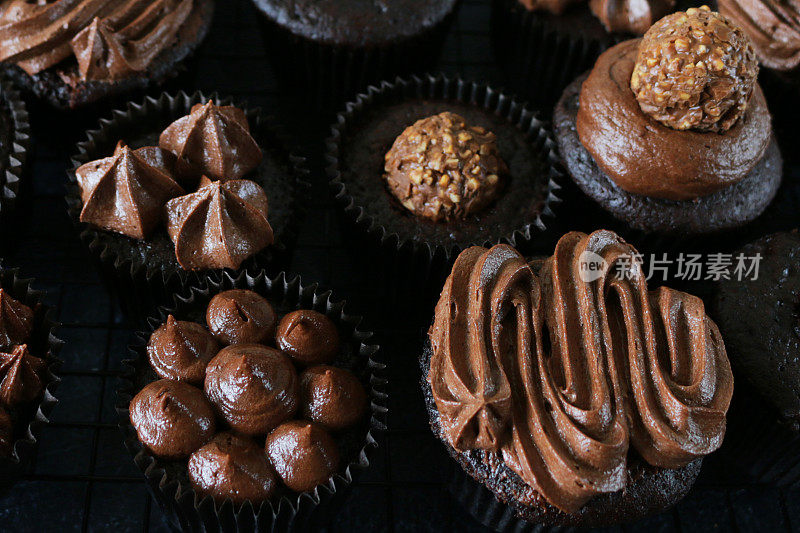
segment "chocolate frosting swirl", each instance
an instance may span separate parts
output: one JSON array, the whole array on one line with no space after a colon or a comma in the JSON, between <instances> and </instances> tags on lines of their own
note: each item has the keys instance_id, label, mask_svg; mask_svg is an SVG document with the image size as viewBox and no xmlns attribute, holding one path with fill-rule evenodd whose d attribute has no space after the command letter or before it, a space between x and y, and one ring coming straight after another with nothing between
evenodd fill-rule
<instances>
[{"instance_id":1,"label":"chocolate frosting swirl","mask_svg":"<svg viewBox=\"0 0 800 533\"><path fill-rule=\"evenodd\" d=\"M46 367L46 363L41 359L30 354L26 345L20 345L15 347L11 353L0 352L0 403L7 407L13 407L17 405L35 400L41 394L44 387L41 375Z\"/></svg>"},{"instance_id":2,"label":"chocolate frosting swirl","mask_svg":"<svg viewBox=\"0 0 800 533\"><path fill-rule=\"evenodd\" d=\"M211 334L200 324L192 322L176 320L173 316L169 315L166 322L159 327L151 336L147 346L147 351L152 368L161 378L185 381L193 384L200 385L204 382L206 365L220 351L220 346Z\"/></svg>"},{"instance_id":3,"label":"chocolate frosting swirl","mask_svg":"<svg viewBox=\"0 0 800 533\"><path fill-rule=\"evenodd\" d=\"M181 267L187 270L197 270L223 268L237 269L245 259L253 255L273 242L274 238L272 229L267 219L268 205L266 194L258 184L249 180L211 181L204 177L201 181L200 187L196 192L170 200L165 207L167 230L175 246L176 257Z\"/></svg>"},{"instance_id":4,"label":"chocolate frosting swirl","mask_svg":"<svg viewBox=\"0 0 800 533\"><path fill-rule=\"evenodd\" d=\"M190 114L175 121L162 132L159 141L159 146L174 153L178 158L177 171L179 175L203 174L221 180L234 180L240 178L258 166L262 159L262 153L258 145L251 135L246 115L242 110L232 106L216 106L212 100L204 104L194 104Z\"/></svg>"},{"instance_id":5,"label":"chocolate frosting swirl","mask_svg":"<svg viewBox=\"0 0 800 533\"><path fill-rule=\"evenodd\" d=\"M4 289L0 287L0 347L9 347L27 342L32 332L34 315L33 310L21 302L15 299Z\"/></svg>"},{"instance_id":6,"label":"chocolate frosting swirl","mask_svg":"<svg viewBox=\"0 0 800 533\"><path fill-rule=\"evenodd\" d=\"M318 365L309 368L302 372L299 378L301 410L303 417L319 424L326 429L333 431L344 429L353 426L363 418L367 405L367 398L366 393L361 383L353 373L347 370L327 365Z\"/></svg>"},{"instance_id":7,"label":"chocolate frosting swirl","mask_svg":"<svg viewBox=\"0 0 800 533\"><path fill-rule=\"evenodd\" d=\"M760 60L767 67L784 71L792 70L800 64L800 3L796 0L718 0L718 11L730 19L749 36Z\"/></svg>"},{"instance_id":8,"label":"chocolate frosting swirl","mask_svg":"<svg viewBox=\"0 0 800 533\"><path fill-rule=\"evenodd\" d=\"M301 309L289 313L283 317L278 325L276 336L276 343L279 349L298 363L307 364L313 364L329 362L336 356L340 348L340 339L337 327L330 318L314 310Z\"/></svg>"},{"instance_id":9,"label":"chocolate frosting swirl","mask_svg":"<svg viewBox=\"0 0 800 533\"><path fill-rule=\"evenodd\" d=\"M642 35L658 20L669 13L675 7L675 0L590 0L590 8L592 12L609 32L631 33L637 35Z\"/></svg>"},{"instance_id":10,"label":"chocolate frosting swirl","mask_svg":"<svg viewBox=\"0 0 800 533\"><path fill-rule=\"evenodd\" d=\"M171 177L171 170L176 162L173 155L156 147L145 147L133 150L120 141L116 146L113 156L86 163L75 170L81 193L83 205L79 221L107 230L116 232L140 240L147 238L162 220L162 210L167 200L185 192Z\"/></svg>"},{"instance_id":11,"label":"chocolate frosting swirl","mask_svg":"<svg viewBox=\"0 0 800 533\"><path fill-rule=\"evenodd\" d=\"M552 505L568 513L577 511L596 494L615 492L625 487L627 454L631 444L646 462L658 467L677 468L720 447L733 387L731 370L717 326L705 315L701 299L664 287L648 293L644 274L635 250L612 232L601 230L588 235L573 231L559 240L554 255L543 262L538 273L515 249L505 245L469 248L459 256L441 294L429 334L433 351L428 378L439 413L443 435L457 451L478 450L499 454L504 462ZM589 260L602 267L593 271L582 267Z\"/></svg>"},{"instance_id":12,"label":"chocolate frosting swirl","mask_svg":"<svg viewBox=\"0 0 800 533\"><path fill-rule=\"evenodd\" d=\"M274 310L268 301L260 295L252 291L239 289L233 289L221 292L213 297L208 306L206 313L206 321L213 335L222 343L231 344L263 343L273 338L277 321L277 317Z\"/></svg>"},{"instance_id":13,"label":"chocolate frosting swirl","mask_svg":"<svg viewBox=\"0 0 800 533\"><path fill-rule=\"evenodd\" d=\"M159 54L175 43L179 31L188 18L194 6L193 0L64 0L41 2L32 2L28 0L8 0L0 10L0 61L14 62L30 75L34 75L74 55L77 60L80 79L84 81L115 81L146 71Z\"/></svg>"},{"instance_id":14,"label":"chocolate frosting swirl","mask_svg":"<svg viewBox=\"0 0 800 533\"><path fill-rule=\"evenodd\" d=\"M336 442L322 427L310 422L292 420L280 425L268 435L265 444L266 452L272 464L286 486L297 492L309 491L328 480L338 467L339 461L339 451Z\"/></svg>"}]
</instances>

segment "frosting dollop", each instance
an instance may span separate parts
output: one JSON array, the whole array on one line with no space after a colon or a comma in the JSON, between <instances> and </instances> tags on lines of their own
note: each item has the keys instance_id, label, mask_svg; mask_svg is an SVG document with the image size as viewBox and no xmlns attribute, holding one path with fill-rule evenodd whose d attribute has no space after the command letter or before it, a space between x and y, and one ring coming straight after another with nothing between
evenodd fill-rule
<instances>
[{"instance_id":1,"label":"frosting dollop","mask_svg":"<svg viewBox=\"0 0 800 533\"><path fill-rule=\"evenodd\" d=\"M216 427L213 409L201 390L185 382L162 379L148 384L132 399L129 407L131 423L137 431L138 439L154 454L161 457L173 459L180 459L188 456L203 445L214 435Z\"/></svg>"},{"instance_id":2,"label":"frosting dollop","mask_svg":"<svg viewBox=\"0 0 800 533\"><path fill-rule=\"evenodd\" d=\"M761 89L757 84L744 114L733 127L722 133L676 130L663 125L642 111L629 85L639 44L639 40L629 40L612 47L601 55L582 86L577 117L577 131L581 142L603 172L621 188L632 193L673 200L686 200L707 195L730 186L744 179L763 156L772 136L771 118Z\"/></svg>"},{"instance_id":3,"label":"frosting dollop","mask_svg":"<svg viewBox=\"0 0 800 533\"><path fill-rule=\"evenodd\" d=\"M236 344L263 343L273 338L277 321L277 317L274 310L268 301L260 295L252 291L239 289L233 289L218 293L211 300L206 311L206 322L213 335L221 342L228 344Z\"/></svg>"},{"instance_id":4,"label":"frosting dollop","mask_svg":"<svg viewBox=\"0 0 800 533\"><path fill-rule=\"evenodd\" d=\"M309 491L328 480L338 467L339 461L339 453L337 443L322 427L310 422L292 420L279 426L266 437L265 448L271 463L286 486L297 492Z\"/></svg>"},{"instance_id":5,"label":"frosting dollop","mask_svg":"<svg viewBox=\"0 0 800 533\"><path fill-rule=\"evenodd\" d=\"M221 180L237 180L258 166L262 159L262 153L257 143L251 135L246 115L242 110L232 106L217 106L212 100L204 104L195 104L192 108L190 114L175 121L160 134L159 146L175 154L178 159L177 171L179 175L205 175Z\"/></svg>"},{"instance_id":6,"label":"frosting dollop","mask_svg":"<svg viewBox=\"0 0 800 533\"><path fill-rule=\"evenodd\" d=\"M590 8L592 12L609 32L631 33L637 35L642 35L649 29L652 24L671 11L675 5L675 0L590 0Z\"/></svg>"},{"instance_id":7,"label":"frosting dollop","mask_svg":"<svg viewBox=\"0 0 800 533\"><path fill-rule=\"evenodd\" d=\"M220 347L212 335L200 324L192 322L177 320L170 314L165 322L150 337L147 347L147 351L152 368L161 378L186 381L193 384L200 385L204 382L206 365L218 352Z\"/></svg>"},{"instance_id":8,"label":"frosting dollop","mask_svg":"<svg viewBox=\"0 0 800 533\"><path fill-rule=\"evenodd\" d=\"M257 506L258 502L266 500L274 493L277 486L277 477L267 458L265 451L249 438L228 432L218 434L210 441L191 455L188 464L189 477L193 487L201 494L208 494L221 503L229 497L236 505L250 500Z\"/></svg>"},{"instance_id":9,"label":"frosting dollop","mask_svg":"<svg viewBox=\"0 0 800 533\"><path fill-rule=\"evenodd\" d=\"M147 238L162 220L162 210L168 200L185 192L171 177L171 171L176 162L173 155L156 147L143 147L133 151L120 140L112 156L84 164L75 171L83 203L79 221L107 230L116 232L140 240Z\"/></svg>"},{"instance_id":10,"label":"frosting dollop","mask_svg":"<svg viewBox=\"0 0 800 533\"><path fill-rule=\"evenodd\" d=\"M46 363L40 358L30 354L26 345L18 345L10 353L0 352L0 403L7 407L13 407L17 405L35 400L42 392L44 387L42 379L42 374L46 367Z\"/></svg>"},{"instance_id":11,"label":"frosting dollop","mask_svg":"<svg viewBox=\"0 0 800 533\"><path fill-rule=\"evenodd\" d=\"M0 347L10 348L14 345L22 344L28 341L33 329L34 314L32 309L26 305L12 297L7 290L0 288Z\"/></svg>"},{"instance_id":12,"label":"frosting dollop","mask_svg":"<svg viewBox=\"0 0 800 533\"><path fill-rule=\"evenodd\" d=\"M530 264L511 246L471 247L459 255L441 294L429 334L432 352L428 378L439 415L443 435L457 451L482 450L496 455L552 505L565 512L576 512L593 496L625 488L627 456L631 445L649 465L675 469L720 447L734 382L718 327L706 316L701 299L665 287L649 292L637 251L612 232L602 230L586 235L575 231L560 238L554 254L542 263Z\"/></svg>"},{"instance_id":13,"label":"frosting dollop","mask_svg":"<svg viewBox=\"0 0 800 533\"><path fill-rule=\"evenodd\" d=\"M282 422L288 419L296 412L298 405L298 380L296 372L290 360L279 351L262 345L252 344L240 344L224 348L209 364L206 370L205 393L218 412L230 425L234 430L250 435L265 434Z\"/></svg>"},{"instance_id":14,"label":"frosting dollop","mask_svg":"<svg viewBox=\"0 0 800 533\"><path fill-rule=\"evenodd\" d=\"M718 8L721 14L730 19L748 35L759 59L767 67L784 71L795 69L800 63L800 5L797 1L763 0L718 0Z\"/></svg>"},{"instance_id":15,"label":"frosting dollop","mask_svg":"<svg viewBox=\"0 0 800 533\"><path fill-rule=\"evenodd\" d=\"M329 362L336 356L340 348L340 339L337 327L332 320L323 314L313 310L300 309L289 313L283 317L278 325L276 336L276 343L279 349L298 363L307 364L313 364Z\"/></svg>"},{"instance_id":16,"label":"frosting dollop","mask_svg":"<svg viewBox=\"0 0 800 533\"><path fill-rule=\"evenodd\" d=\"M174 244L177 259L182 268L189 270L228 268L237 269L244 260L273 243L274 238L272 229L267 219L268 205L266 193L257 183L247 180L211 181L204 177L200 183L200 187L196 192L169 200L164 208L168 233Z\"/></svg>"},{"instance_id":17,"label":"frosting dollop","mask_svg":"<svg viewBox=\"0 0 800 533\"><path fill-rule=\"evenodd\" d=\"M351 372L347 370L327 365L318 365L309 368L302 372L299 377L301 412L303 417L320 425L330 431L340 430L355 425L363 418L367 405L367 398L366 393L359 379Z\"/></svg>"}]
</instances>

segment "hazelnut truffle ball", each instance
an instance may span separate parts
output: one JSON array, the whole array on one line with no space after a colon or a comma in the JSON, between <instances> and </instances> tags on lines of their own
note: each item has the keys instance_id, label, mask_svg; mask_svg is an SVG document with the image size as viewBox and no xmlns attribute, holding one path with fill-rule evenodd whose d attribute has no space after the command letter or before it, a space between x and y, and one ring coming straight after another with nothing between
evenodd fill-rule
<instances>
[{"instance_id":1,"label":"hazelnut truffle ball","mask_svg":"<svg viewBox=\"0 0 800 533\"><path fill-rule=\"evenodd\" d=\"M255 292L247 290L235 289L222 292L214 296L209 304L206 314L206 321L211 332L221 343L228 344L262 343L269 340L273 337L277 320L276 314L267 300Z\"/></svg>"},{"instance_id":2,"label":"hazelnut truffle ball","mask_svg":"<svg viewBox=\"0 0 800 533\"><path fill-rule=\"evenodd\" d=\"M209 495L220 502L230 498L236 505L248 500L255 503L268 499L274 492L278 482L277 477L263 449L249 438L228 432L218 434L209 442L191 455L188 465L189 477L193 486L200 494Z\"/></svg>"},{"instance_id":3,"label":"hazelnut truffle ball","mask_svg":"<svg viewBox=\"0 0 800 533\"><path fill-rule=\"evenodd\" d=\"M389 189L402 205L416 215L436 221L450 221L464 218L483 209L498 196L501 186L502 177L508 170L498 151L495 135L481 127L468 125L462 117L450 112L444 112L418 121L407 129L398 137L385 157L385 179Z\"/></svg>"},{"instance_id":4,"label":"hazelnut truffle ball","mask_svg":"<svg viewBox=\"0 0 800 533\"><path fill-rule=\"evenodd\" d=\"M249 435L265 434L282 422L292 417L298 406L298 380L296 372L290 360L278 350L257 344L240 344L224 348L211 361L206 369L205 393L220 415L234 430Z\"/></svg>"},{"instance_id":5,"label":"hazelnut truffle ball","mask_svg":"<svg viewBox=\"0 0 800 533\"><path fill-rule=\"evenodd\" d=\"M185 381L193 384L202 385L205 375L205 370L208 363L217 353L221 347L203 325L191 322L177 320L170 314L165 322L150 337L147 347L147 351L152 368L161 378Z\"/></svg>"},{"instance_id":6,"label":"hazelnut truffle ball","mask_svg":"<svg viewBox=\"0 0 800 533\"><path fill-rule=\"evenodd\" d=\"M153 453L158 456L171 459L178 459L186 457L206 443L213 435L216 429L213 409L201 390L185 382L166 380L159 380L145 386L130 402L130 419L137 432L139 440Z\"/></svg>"},{"instance_id":7,"label":"hazelnut truffle ball","mask_svg":"<svg viewBox=\"0 0 800 533\"><path fill-rule=\"evenodd\" d=\"M325 365L319 365L306 369L300 376L300 394L302 417L317 423L326 429L333 431L340 430L355 425L364 415L367 403L367 397L363 387L357 377L347 370Z\"/></svg>"},{"instance_id":8,"label":"hazelnut truffle ball","mask_svg":"<svg viewBox=\"0 0 800 533\"><path fill-rule=\"evenodd\" d=\"M290 421L279 426L268 435L265 444L266 451L271 463L286 486L297 492L309 491L328 480L338 467L339 454L336 442L324 429L314 423L302 421Z\"/></svg>"},{"instance_id":9,"label":"hazelnut truffle ball","mask_svg":"<svg viewBox=\"0 0 800 533\"><path fill-rule=\"evenodd\" d=\"M756 82L758 65L753 47L748 37L721 15L704 6L672 14L660 20L649 29L641 42L631 79L631 87L642 111L663 124L674 129L723 132L731 128L744 113Z\"/></svg>"},{"instance_id":10,"label":"hazelnut truffle ball","mask_svg":"<svg viewBox=\"0 0 800 533\"><path fill-rule=\"evenodd\" d=\"M315 364L329 362L335 358L340 348L340 342L338 329L331 319L321 313L311 310L298 310L287 314L283 317L278 326L276 336L276 342L279 349L294 360L303 364Z\"/></svg>"}]
</instances>

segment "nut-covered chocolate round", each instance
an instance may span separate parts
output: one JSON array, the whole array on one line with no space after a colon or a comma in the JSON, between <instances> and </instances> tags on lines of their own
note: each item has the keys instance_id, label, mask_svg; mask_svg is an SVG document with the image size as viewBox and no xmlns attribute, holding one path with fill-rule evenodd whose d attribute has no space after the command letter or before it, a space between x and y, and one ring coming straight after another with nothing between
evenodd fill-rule
<instances>
[{"instance_id":1,"label":"nut-covered chocolate round","mask_svg":"<svg viewBox=\"0 0 800 533\"><path fill-rule=\"evenodd\" d=\"M322 427L311 422L294 420L280 425L267 436L265 444L266 451L271 463L286 486L297 492L309 491L328 480L338 467L339 461L338 447L334 439Z\"/></svg>"},{"instance_id":2,"label":"nut-covered chocolate round","mask_svg":"<svg viewBox=\"0 0 800 533\"><path fill-rule=\"evenodd\" d=\"M509 171L499 153L495 135L481 127L468 125L462 116L449 112L444 112L418 121L407 128L395 141L385 157L385 178L388 188L404 207L418 216L437 221L448 221L462 219L483 209L497 197L501 189L503 175Z\"/></svg>"},{"instance_id":3,"label":"nut-covered chocolate round","mask_svg":"<svg viewBox=\"0 0 800 533\"><path fill-rule=\"evenodd\" d=\"M744 113L756 82L758 65L753 46L744 32L719 14L705 6L669 15L654 24L641 41L630 84L642 111L672 129L722 132L732 127Z\"/></svg>"},{"instance_id":4,"label":"nut-covered chocolate round","mask_svg":"<svg viewBox=\"0 0 800 533\"><path fill-rule=\"evenodd\" d=\"M179 321L169 314L166 322L153 332L147 346L147 352L152 367L159 376L166 379L185 381L193 384L202 385L205 375L205 370L208 363L217 353L220 348L219 344L203 325L192 322Z\"/></svg>"},{"instance_id":5,"label":"nut-covered chocolate round","mask_svg":"<svg viewBox=\"0 0 800 533\"><path fill-rule=\"evenodd\" d=\"M364 388L356 376L348 370L325 365L318 365L306 369L300 376L300 390L301 412L303 417L318 424L331 431L341 430L356 424L363 418L367 404L367 398Z\"/></svg>"},{"instance_id":6,"label":"nut-covered chocolate round","mask_svg":"<svg viewBox=\"0 0 800 533\"><path fill-rule=\"evenodd\" d=\"M311 310L296 310L285 315L281 320L277 328L276 341L278 348L297 362L305 364L315 364L329 362L335 358L340 349L340 339L337 327L331 319L321 313Z\"/></svg>"},{"instance_id":7,"label":"nut-covered chocolate round","mask_svg":"<svg viewBox=\"0 0 800 533\"><path fill-rule=\"evenodd\" d=\"M225 344L263 343L273 338L277 319L274 310L267 300L253 291L238 289L233 289L216 294L210 302L206 314L206 321L211 332L218 340Z\"/></svg>"},{"instance_id":8,"label":"nut-covered chocolate round","mask_svg":"<svg viewBox=\"0 0 800 533\"><path fill-rule=\"evenodd\" d=\"M130 402L130 420L137 432L138 438L153 454L163 458L178 459L186 457L202 446L214 435L216 427L213 409L201 390L185 382L162 379L146 385Z\"/></svg>"},{"instance_id":9,"label":"nut-covered chocolate round","mask_svg":"<svg viewBox=\"0 0 800 533\"><path fill-rule=\"evenodd\" d=\"M250 500L257 507L258 503L268 499L274 492L277 486L278 478L269 462L265 451L250 438L227 432L216 434L212 440L192 454L188 463L189 478L193 486L200 494L209 495L220 503L229 497L236 505Z\"/></svg>"},{"instance_id":10,"label":"nut-covered chocolate round","mask_svg":"<svg viewBox=\"0 0 800 533\"><path fill-rule=\"evenodd\" d=\"M298 379L294 366L288 358L276 349L256 344L238 344L224 348L210 362L206 370L205 387L206 394L218 413L234 430L249 435L265 435L282 422L292 417L298 408Z\"/></svg>"}]
</instances>

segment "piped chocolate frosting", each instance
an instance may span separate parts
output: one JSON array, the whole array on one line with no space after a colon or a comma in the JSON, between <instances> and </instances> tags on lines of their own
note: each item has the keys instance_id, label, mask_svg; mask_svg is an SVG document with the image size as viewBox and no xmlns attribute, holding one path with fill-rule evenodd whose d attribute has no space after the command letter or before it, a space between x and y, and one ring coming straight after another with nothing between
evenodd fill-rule
<instances>
[{"instance_id":1,"label":"piped chocolate frosting","mask_svg":"<svg viewBox=\"0 0 800 533\"><path fill-rule=\"evenodd\" d=\"M31 308L15 299L9 294L7 290L0 288L0 347L4 347L9 348L14 345L22 344L28 341L32 331L33 327L34 314Z\"/></svg>"},{"instance_id":2,"label":"piped chocolate frosting","mask_svg":"<svg viewBox=\"0 0 800 533\"><path fill-rule=\"evenodd\" d=\"M278 325L276 336L276 342L279 349L298 363L307 364L315 364L329 362L335 357L340 348L340 341L338 329L331 319L321 313L311 310L296 310L285 315Z\"/></svg>"},{"instance_id":3,"label":"piped chocolate frosting","mask_svg":"<svg viewBox=\"0 0 800 533\"><path fill-rule=\"evenodd\" d=\"M168 199L184 194L184 190L170 176L175 163L173 155L156 147L145 147L133 150L120 141L117 145L113 156L84 164L75 171L80 188L83 205L79 221L107 230L116 232L140 240L147 238L161 221L163 208Z\"/></svg>"},{"instance_id":4,"label":"piped chocolate frosting","mask_svg":"<svg viewBox=\"0 0 800 533\"><path fill-rule=\"evenodd\" d=\"M717 0L720 13L732 21L748 35L762 64L770 68L785 71L794 70L800 63L800 3L795 0Z\"/></svg>"},{"instance_id":5,"label":"piped chocolate frosting","mask_svg":"<svg viewBox=\"0 0 800 533\"><path fill-rule=\"evenodd\" d=\"M622 33L629 33L637 35L642 35L658 20L669 13L675 7L675 0L590 0L590 8L592 12L609 32Z\"/></svg>"},{"instance_id":6,"label":"piped chocolate frosting","mask_svg":"<svg viewBox=\"0 0 800 533\"><path fill-rule=\"evenodd\" d=\"M267 300L253 291L236 289L221 292L213 297L206 310L206 321L211 332L220 342L227 344L238 344L263 343L274 338L277 318L274 310Z\"/></svg>"},{"instance_id":7,"label":"piped chocolate frosting","mask_svg":"<svg viewBox=\"0 0 800 533\"><path fill-rule=\"evenodd\" d=\"M26 345L18 345L10 353L0 352L0 403L7 407L11 407L35 400L43 392L42 374L45 370L46 364L43 360L30 354Z\"/></svg>"},{"instance_id":8,"label":"piped chocolate frosting","mask_svg":"<svg viewBox=\"0 0 800 533\"><path fill-rule=\"evenodd\" d=\"M197 385L202 385L205 377L205 370L208 363L220 350L220 345L208 331L200 324L192 322L176 320L173 316L169 315L166 322L157 329L151 336L147 346L147 350L151 366L161 378L185 381Z\"/></svg>"},{"instance_id":9,"label":"piped chocolate frosting","mask_svg":"<svg viewBox=\"0 0 800 533\"><path fill-rule=\"evenodd\" d=\"M175 246L176 257L181 267L187 270L198 270L222 268L237 269L244 260L273 243L274 238L272 229L267 219L268 203L264 190L257 183L247 180L211 181L204 177L201 181L200 187L196 192L170 200L165 207L167 231Z\"/></svg>"},{"instance_id":10,"label":"piped chocolate frosting","mask_svg":"<svg viewBox=\"0 0 800 533\"><path fill-rule=\"evenodd\" d=\"M361 383L353 373L347 370L327 365L318 365L309 368L302 372L299 378L301 411L303 417L320 425L331 432L352 426L363 418L367 405L367 396Z\"/></svg>"},{"instance_id":11,"label":"piped chocolate frosting","mask_svg":"<svg viewBox=\"0 0 800 533\"><path fill-rule=\"evenodd\" d=\"M299 421L289 421L277 427L267 437L265 445L266 452L272 464L285 485L294 491L303 492L312 490L318 485L326 482L338 467L339 461L338 447L334 439L321 427L311 422Z\"/></svg>"},{"instance_id":12,"label":"piped chocolate frosting","mask_svg":"<svg viewBox=\"0 0 800 533\"><path fill-rule=\"evenodd\" d=\"M458 451L480 450L500 460L552 505L569 514L577 511L592 497L625 489L627 477L627 459L631 446L649 465L676 469L717 449L722 443L734 383L730 366L717 326L707 317L701 299L665 287L649 292L637 251L612 232L601 230L588 235L573 231L560 239L553 256L542 262L529 264L515 249L503 244L490 249L471 247L460 254L442 291L429 336L433 352L428 375L444 438Z\"/></svg>"}]
</instances>

